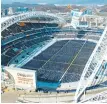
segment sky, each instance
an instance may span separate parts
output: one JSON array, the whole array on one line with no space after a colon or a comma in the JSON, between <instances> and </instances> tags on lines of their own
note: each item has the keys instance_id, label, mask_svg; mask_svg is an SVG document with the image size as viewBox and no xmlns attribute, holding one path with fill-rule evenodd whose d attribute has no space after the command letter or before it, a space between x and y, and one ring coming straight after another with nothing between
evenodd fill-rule
<instances>
[{"instance_id":1,"label":"sky","mask_svg":"<svg viewBox=\"0 0 107 104\"><path fill-rule=\"evenodd\" d=\"M42 3L55 4L107 4L107 0L1 0L3 4L11 4L13 2L20 2L32 4Z\"/></svg>"}]
</instances>

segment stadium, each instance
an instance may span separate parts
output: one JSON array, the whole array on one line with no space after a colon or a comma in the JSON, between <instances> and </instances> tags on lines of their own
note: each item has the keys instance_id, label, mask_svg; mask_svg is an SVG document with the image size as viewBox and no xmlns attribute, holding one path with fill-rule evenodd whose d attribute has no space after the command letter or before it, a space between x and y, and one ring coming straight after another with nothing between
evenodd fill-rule
<instances>
[{"instance_id":1,"label":"stadium","mask_svg":"<svg viewBox=\"0 0 107 104\"><path fill-rule=\"evenodd\" d=\"M2 34L1 41L1 63L3 72L8 75L8 80L15 84L16 80L11 70L9 72L9 69L15 70L18 73L22 70L26 69L25 73L26 73L28 69L28 73L35 71L36 73L35 78L36 76L36 80L33 87L35 87L36 91L53 92L63 93L64 92L72 93L76 92L75 96L77 96L76 100L78 101L79 98L83 92L87 90L90 91L93 89L96 89L105 87L107 83L107 70L106 72L107 66L107 62L106 58L107 46L106 47L107 41L107 28L103 28L103 29L98 27L92 28L94 27L87 27L86 23L86 19L84 22L84 16L82 19L81 25L76 27L74 26L75 22L72 18L72 24L74 25L66 25L68 24L63 17L56 14L49 13L43 12L27 12L29 13L25 13L2 18L1 29L2 31L1 36ZM87 80L88 78L91 80L90 85ZM17 86L16 84L16 88L20 88L23 86ZM79 89L84 89L83 91ZM18 82L21 83L23 82ZM79 82L79 87L78 85Z\"/></svg>"}]
</instances>

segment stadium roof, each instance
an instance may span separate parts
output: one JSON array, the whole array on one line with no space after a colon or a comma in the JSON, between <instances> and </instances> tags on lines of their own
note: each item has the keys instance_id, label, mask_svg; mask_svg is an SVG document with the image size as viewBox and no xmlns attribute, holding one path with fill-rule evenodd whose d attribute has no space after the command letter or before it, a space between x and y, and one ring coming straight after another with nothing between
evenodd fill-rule
<instances>
[{"instance_id":1,"label":"stadium roof","mask_svg":"<svg viewBox=\"0 0 107 104\"><path fill-rule=\"evenodd\" d=\"M1 18L1 24L5 21L15 16L13 14L12 16L8 16L4 17Z\"/></svg>"},{"instance_id":2,"label":"stadium roof","mask_svg":"<svg viewBox=\"0 0 107 104\"><path fill-rule=\"evenodd\" d=\"M107 62L107 55L105 55L104 58Z\"/></svg>"}]
</instances>

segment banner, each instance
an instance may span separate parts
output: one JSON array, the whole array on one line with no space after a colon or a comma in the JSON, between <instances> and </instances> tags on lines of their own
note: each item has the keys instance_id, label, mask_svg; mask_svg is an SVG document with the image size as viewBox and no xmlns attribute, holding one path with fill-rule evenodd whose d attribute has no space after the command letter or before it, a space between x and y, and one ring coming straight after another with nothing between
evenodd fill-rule
<instances>
[{"instance_id":1,"label":"banner","mask_svg":"<svg viewBox=\"0 0 107 104\"><path fill-rule=\"evenodd\" d=\"M32 70L26 69L17 68L5 67L5 70L12 76L10 77L14 77L10 79L15 80L13 81L14 83L16 88L27 89L36 89L36 71Z\"/></svg>"}]
</instances>

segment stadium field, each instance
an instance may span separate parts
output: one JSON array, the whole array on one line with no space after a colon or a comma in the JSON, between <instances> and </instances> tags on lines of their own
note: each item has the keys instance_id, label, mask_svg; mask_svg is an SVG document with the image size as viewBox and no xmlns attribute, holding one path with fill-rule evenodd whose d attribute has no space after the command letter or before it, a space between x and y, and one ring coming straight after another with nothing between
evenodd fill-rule
<instances>
[{"instance_id":1,"label":"stadium field","mask_svg":"<svg viewBox=\"0 0 107 104\"><path fill-rule=\"evenodd\" d=\"M90 56L91 55L94 48L96 44L92 42L81 40L60 40L62 41L58 41L41 53L37 56L36 56L31 60L23 66L22 67L22 68L34 70L37 70L37 79L38 81L51 82L59 82L59 81L63 83L74 82L79 80L83 70Z\"/></svg>"}]
</instances>

